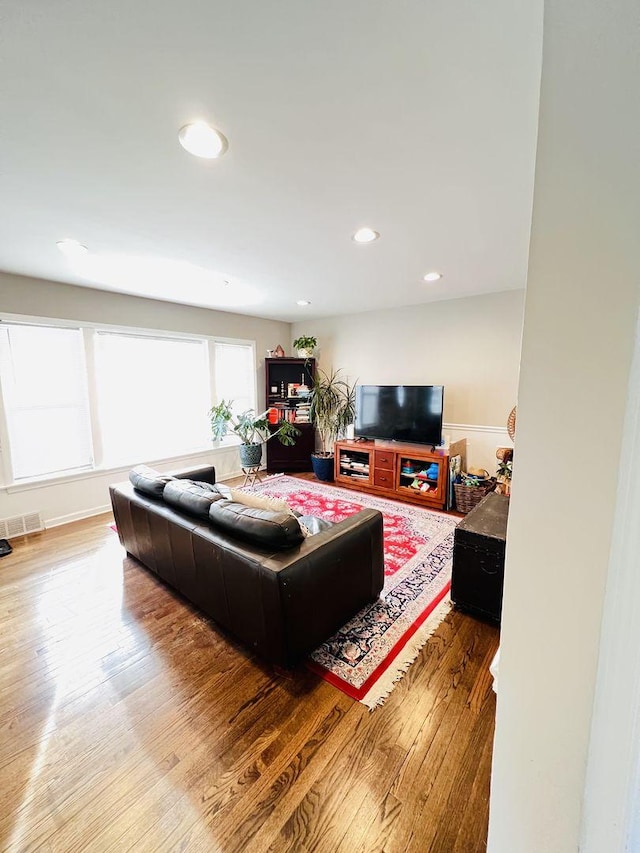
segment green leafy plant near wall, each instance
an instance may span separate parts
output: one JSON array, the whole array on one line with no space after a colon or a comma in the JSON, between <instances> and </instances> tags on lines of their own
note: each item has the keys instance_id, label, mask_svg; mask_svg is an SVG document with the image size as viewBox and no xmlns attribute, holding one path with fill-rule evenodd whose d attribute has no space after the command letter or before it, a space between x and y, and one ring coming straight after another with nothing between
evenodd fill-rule
<instances>
[{"instance_id":1,"label":"green leafy plant near wall","mask_svg":"<svg viewBox=\"0 0 640 853\"><path fill-rule=\"evenodd\" d=\"M271 439L276 438L285 446L293 446L301 431L288 421L283 421L275 432L270 431L266 411L257 415L254 410L248 410L236 415L232 410L233 400L222 400L209 411L213 440L220 440L229 434L235 434L240 440L241 444L239 449L242 466L255 466L260 463L262 456L262 444Z\"/></svg>"}]
</instances>

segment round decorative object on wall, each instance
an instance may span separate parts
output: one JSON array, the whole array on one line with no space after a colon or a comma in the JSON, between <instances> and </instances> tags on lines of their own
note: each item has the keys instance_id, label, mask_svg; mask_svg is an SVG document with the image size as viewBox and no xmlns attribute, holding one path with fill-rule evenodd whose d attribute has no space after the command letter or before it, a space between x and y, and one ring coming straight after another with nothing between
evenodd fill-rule
<instances>
[{"instance_id":1,"label":"round decorative object on wall","mask_svg":"<svg viewBox=\"0 0 640 853\"><path fill-rule=\"evenodd\" d=\"M507 428L510 439L515 443L516 419L516 412L517 406L514 406L509 415L507 423Z\"/></svg>"}]
</instances>

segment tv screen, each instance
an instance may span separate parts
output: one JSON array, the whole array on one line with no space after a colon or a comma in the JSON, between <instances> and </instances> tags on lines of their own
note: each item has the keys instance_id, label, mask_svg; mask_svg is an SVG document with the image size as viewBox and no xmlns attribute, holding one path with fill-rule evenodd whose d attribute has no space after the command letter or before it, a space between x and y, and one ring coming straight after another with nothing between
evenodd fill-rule
<instances>
[{"instance_id":1,"label":"tv screen","mask_svg":"<svg viewBox=\"0 0 640 853\"><path fill-rule=\"evenodd\" d=\"M442 426L444 386L421 386L399 385L392 386L368 385L358 385L356 389L356 411L354 432L357 437L391 440L434 445L440 445L442 438Z\"/></svg>"}]
</instances>

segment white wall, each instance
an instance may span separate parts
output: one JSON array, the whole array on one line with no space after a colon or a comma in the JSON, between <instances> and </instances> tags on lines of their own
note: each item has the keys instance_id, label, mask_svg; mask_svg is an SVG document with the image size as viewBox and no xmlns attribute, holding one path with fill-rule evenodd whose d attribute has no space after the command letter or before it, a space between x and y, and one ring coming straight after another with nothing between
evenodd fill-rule
<instances>
[{"instance_id":1,"label":"white wall","mask_svg":"<svg viewBox=\"0 0 640 853\"><path fill-rule=\"evenodd\" d=\"M290 325L286 323L113 293L7 274L0 272L0 313L151 329L254 340L256 344L258 404L264 404L264 359L267 349L273 349L279 342L287 349L290 336ZM126 478L127 467L106 472L86 473L74 478L40 486L14 486L0 489L0 519L39 510L48 526L80 518L109 508L107 485ZM218 478L233 476L240 471L236 449L223 449L174 459L170 463L156 465L162 470L202 464L215 464ZM0 471L3 469L0 448Z\"/></svg>"},{"instance_id":2,"label":"white wall","mask_svg":"<svg viewBox=\"0 0 640 853\"><path fill-rule=\"evenodd\" d=\"M640 656L640 621L637 610L640 599L640 574L637 569L640 550L640 379L640 325L639 321L629 387L629 396L623 438L624 453L621 458L612 545L604 604L599 657L584 801L581 852L590 853L640 850Z\"/></svg>"},{"instance_id":3,"label":"white wall","mask_svg":"<svg viewBox=\"0 0 640 853\"><path fill-rule=\"evenodd\" d=\"M454 440L465 436L468 440L468 464L487 468L492 474L496 469L496 446L512 446L506 430L507 418L516 401L524 295L524 291L511 291L480 296L297 323L292 326L292 340L303 333L317 336L319 364L322 368L341 368L351 380L364 384L441 384L445 386L444 432Z\"/></svg>"},{"instance_id":4,"label":"white wall","mask_svg":"<svg viewBox=\"0 0 640 853\"><path fill-rule=\"evenodd\" d=\"M596 0L547 0L545 11L543 73L533 219L518 402L515 473L508 530L498 702L492 779L489 853L571 853L579 849L581 814L604 595L610 549L630 364L639 299L638 285L640 216L638 157L640 134L637 82L640 78L640 8L635 0L606 5Z\"/></svg>"}]
</instances>

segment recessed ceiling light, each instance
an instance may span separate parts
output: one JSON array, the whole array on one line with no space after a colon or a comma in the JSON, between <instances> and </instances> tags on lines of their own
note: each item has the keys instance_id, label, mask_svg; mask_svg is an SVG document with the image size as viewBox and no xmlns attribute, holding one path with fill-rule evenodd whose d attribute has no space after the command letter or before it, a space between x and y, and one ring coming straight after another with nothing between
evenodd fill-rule
<instances>
[{"instance_id":1,"label":"recessed ceiling light","mask_svg":"<svg viewBox=\"0 0 640 853\"><path fill-rule=\"evenodd\" d=\"M370 243L379 239L380 235L378 232L368 227L363 227L356 231L352 238L356 243Z\"/></svg>"},{"instance_id":2,"label":"recessed ceiling light","mask_svg":"<svg viewBox=\"0 0 640 853\"><path fill-rule=\"evenodd\" d=\"M77 257L88 253L88 248L74 239L67 238L56 242L56 244L59 250L68 257Z\"/></svg>"},{"instance_id":3,"label":"recessed ceiling light","mask_svg":"<svg viewBox=\"0 0 640 853\"><path fill-rule=\"evenodd\" d=\"M432 271L424 275L424 281L429 282L433 282L437 281L442 278L442 274L436 271Z\"/></svg>"},{"instance_id":4,"label":"recessed ceiling light","mask_svg":"<svg viewBox=\"0 0 640 853\"><path fill-rule=\"evenodd\" d=\"M311 304L312 303L308 300L297 300L297 303L295 303L299 306L307 306Z\"/></svg>"},{"instance_id":5,"label":"recessed ceiling light","mask_svg":"<svg viewBox=\"0 0 640 853\"><path fill-rule=\"evenodd\" d=\"M219 131L211 127L201 120L184 126L179 130L179 140L184 149L195 156L207 159L215 159L225 153L228 147L228 142L225 136Z\"/></svg>"}]
</instances>

